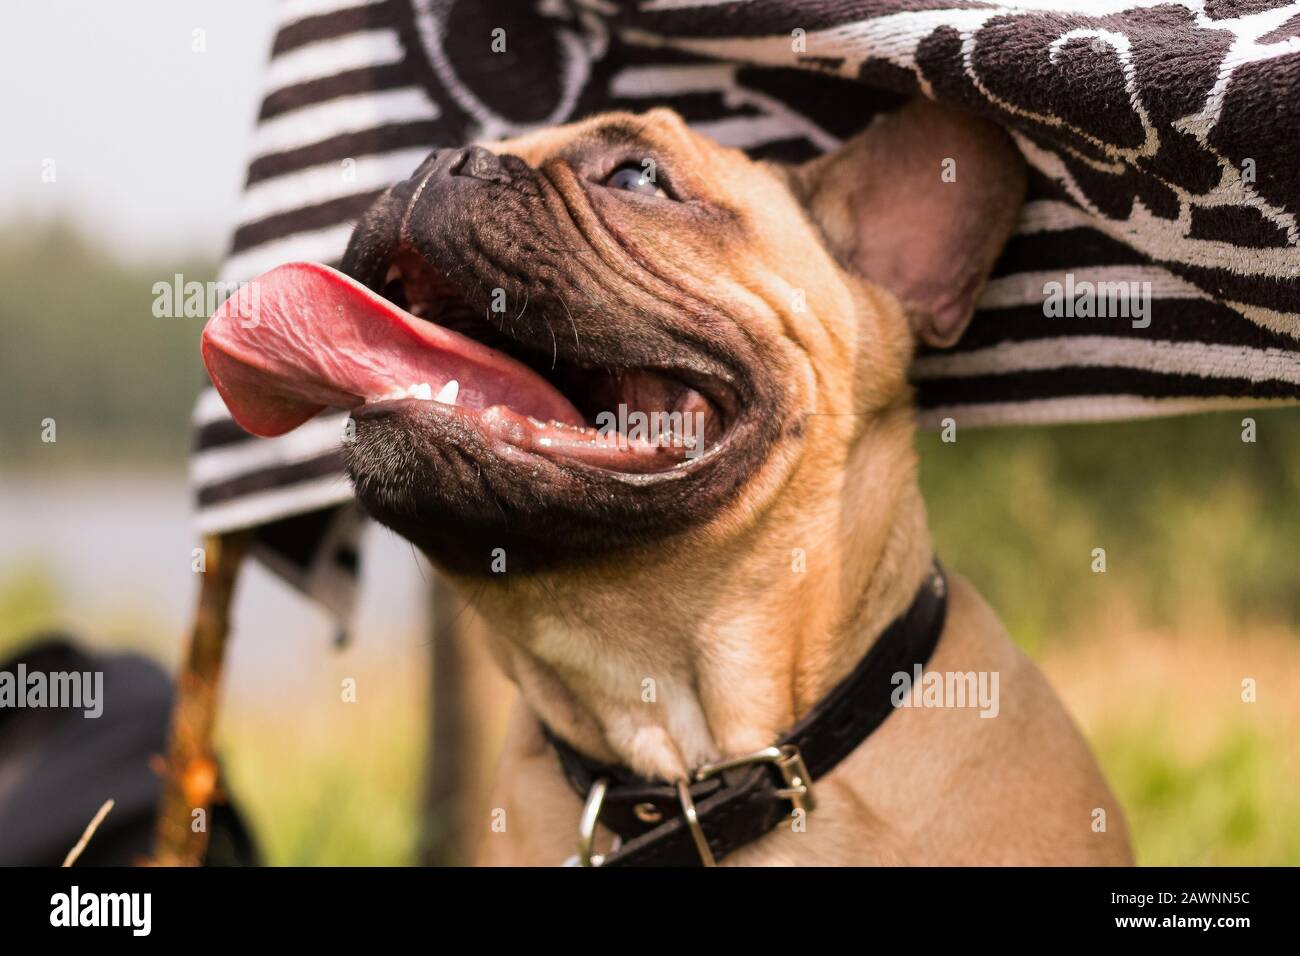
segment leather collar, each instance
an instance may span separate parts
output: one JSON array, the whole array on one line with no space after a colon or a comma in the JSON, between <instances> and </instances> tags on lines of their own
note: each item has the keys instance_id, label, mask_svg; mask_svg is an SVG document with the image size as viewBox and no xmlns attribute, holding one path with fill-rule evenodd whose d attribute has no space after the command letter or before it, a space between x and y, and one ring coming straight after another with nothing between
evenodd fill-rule
<instances>
[{"instance_id":1,"label":"leather collar","mask_svg":"<svg viewBox=\"0 0 1300 956\"><path fill-rule=\"evenodd\" d=\"M891 698L897 672L912 674L915 667L927 663L943 630L947 604L947 581L937 560L923 581L909 608L886 628L855 669L774 746L754 754L697 769L689 786L667 784L638 777L625 768L595 763L544 728L571 786L587 803L583 816L588 840L597 820L620 837L616 850L594 861L604 866L706 866L792 818L792 809L808 812L814 808L812 787L881 725L894 709Z\"/></svg>"}]
</instances>

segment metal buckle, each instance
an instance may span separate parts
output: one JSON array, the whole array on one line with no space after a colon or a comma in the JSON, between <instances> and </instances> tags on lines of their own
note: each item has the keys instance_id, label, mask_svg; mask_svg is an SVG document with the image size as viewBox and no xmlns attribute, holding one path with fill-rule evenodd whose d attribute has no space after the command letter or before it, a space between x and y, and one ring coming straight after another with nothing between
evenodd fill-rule
<instances>
[{"instance_id":1,"label":"metal buckle","mask_svg":"<svg viewBox=\"0 0 1300 956\"><path fill-rule=\"evenodd\" d=\"M788 800L798 811L811 812L816 807L811 779L798 748L791 744L768 747L753 753L701 766L693 773L694 782L702 782L733 769L754 764L773 764L780 774L786 786L777 791L778 796ZM580 817L578 857L579 864L584 867L599 867L604 861L603 855L593 853L595 832L609 784L607 776L595 780L588 794ZM686 823L704 867L713 867L717 864L702 828L690 789L690 781L682 779L675 784Z\"/></svg>"},{"instance_id":2,"label":"metal buckle","mask_svg":"<svg viewBox=\"0 0 1300 956\"><path fill-rule=\"evenodd\" d=\"M686 822L704 867L715 867L717 864L702 829L687 780L683 779L676 782L677 792Z\"/></svg>"},{"instance_id":3,"label":"metal buckle","mask_svg":"<svg viewBox=\"0 0 1300 956\"><path fill-rule=\"evenodd\" d=\"M808 812L814 811L816 804L811 785L811 779L798 748L793 743L779 746L771 746L749 754L701 766L695 773L695 780L699 782L733 769L751 764L766 763L773 764L781 775L786 786L776 792L783 798L790 800L794 808Z\"/></svg>"},{"instance_id":4,"label":"metal buckle","mask_svg":"<svg viewBox=\"0 0 1300 956\"><path fill-rule=\"evenodd\" d=\"M595 781L588 794L580 817L578 855L579 865L585 867L599 867L603 862L604 856L592 852L594 844L595 831L610 779L601 777Z\"/></svg>"}]
</instances>

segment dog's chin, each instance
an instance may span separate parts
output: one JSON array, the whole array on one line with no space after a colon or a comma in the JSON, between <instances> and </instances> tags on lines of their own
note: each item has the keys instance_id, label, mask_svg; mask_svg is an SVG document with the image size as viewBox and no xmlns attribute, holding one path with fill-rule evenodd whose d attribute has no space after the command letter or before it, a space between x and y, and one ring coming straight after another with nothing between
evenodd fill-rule
<instances>
[{"instance_id":1,"label":"dog's chin","mask_svg":"<svg viewBox=\"0 0 1300 956\"><path fill-rule=\"evenodd\" d=\"M619 470L616 456L602 451L599 465L538 441L537 426L499 407L478 414L440 403L407 399L370 404L354 412L355 437L345 445L349 473L360 500L373 517L416 545L441 567L462 576L553 570L585 565L619 552L648 547L707 523L733 500L762 461L764 442L752 418L742 415L712 447L698 455L664 451L664 467L647 469L634 450L623 452L631 469Z\"/></svg>"}]
</instances>

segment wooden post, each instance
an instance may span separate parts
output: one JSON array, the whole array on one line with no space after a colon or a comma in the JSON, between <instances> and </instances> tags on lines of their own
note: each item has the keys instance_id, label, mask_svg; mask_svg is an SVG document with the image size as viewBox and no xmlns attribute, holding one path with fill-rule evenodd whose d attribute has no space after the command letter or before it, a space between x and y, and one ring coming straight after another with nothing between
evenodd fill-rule
<instances>
[{"instance_id":1,"label":"wooden post","mask_svg":"<svg viewBox=\"0 0 1300 956\"><path fill-rule=\"evenodd\" d=\"M465 665L454 589L441 574L435 574L431 597L433 633L431 667L429 752L426 757L425 780L421 803L421 844L418 861L425 866L464 865L468 857L461 830L462 805L469 778L466 709Z\"/></svg>"},{"instance_id":2,"label":"wooden post","mask_svg":"<svg viewBox=\"0 0 1300 956\"><path fill-rule=\"evenodd\" d=\"M430 714L430 745L421 805L422 841L418 858L423 865L467 865L473 862L484 840L491 838L493 818L490 801L497 763L516 693L514 685L506 678L490 654L491 629L473 607L473 596L461 594L439 573L434 580L434 625Z\"/></svg>"},{"instance_id":3,"label":"wooden post","mask_svg":"<svg viewBox=\"0 0 1300 956\"><path fill-rule=\"evenodd\" d=\"M251 540L251 531L204 537L205 564L193 628L178 678L165 768L163 792L156 825L153 866L198 866L203 860L208 840L209 810L217 785L217 769L212 742L217 702L229 628L230 603L239 568ZM194 810L203 810L202 826L195 826Z\"/></svg>"}]
</instances>

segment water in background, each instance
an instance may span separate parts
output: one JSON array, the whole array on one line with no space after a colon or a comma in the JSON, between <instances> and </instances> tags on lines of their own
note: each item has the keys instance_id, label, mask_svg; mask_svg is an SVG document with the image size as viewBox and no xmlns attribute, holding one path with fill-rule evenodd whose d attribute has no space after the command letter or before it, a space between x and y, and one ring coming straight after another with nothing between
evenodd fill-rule
<instances>
[{"instance_id":1,"label":"water in background","mask_svg":"<svg viewBox=\"0 0 1300 956\"><path fill-rule=\"evenodd\" d=\"M34 573L54 587L57 616L40 623L64 628L93 646L145 648L170 663L176 660L197 594L198 580L191 568L193 550L199 543L191 521L190 498L183 473L161 470L56 475L6 474L0 477L0 577ZM262 695L284 688L285 681L312 669L311 664L334 656L335 625L328 614L252 561L242 570L233 617L234 636L228 686L232 694ZM428 564L408 543L373 523L367 528L363 551L360 597L347 654L379 664L407 665L422 659L428 640Z\"/></svg>"}]
</instances>

